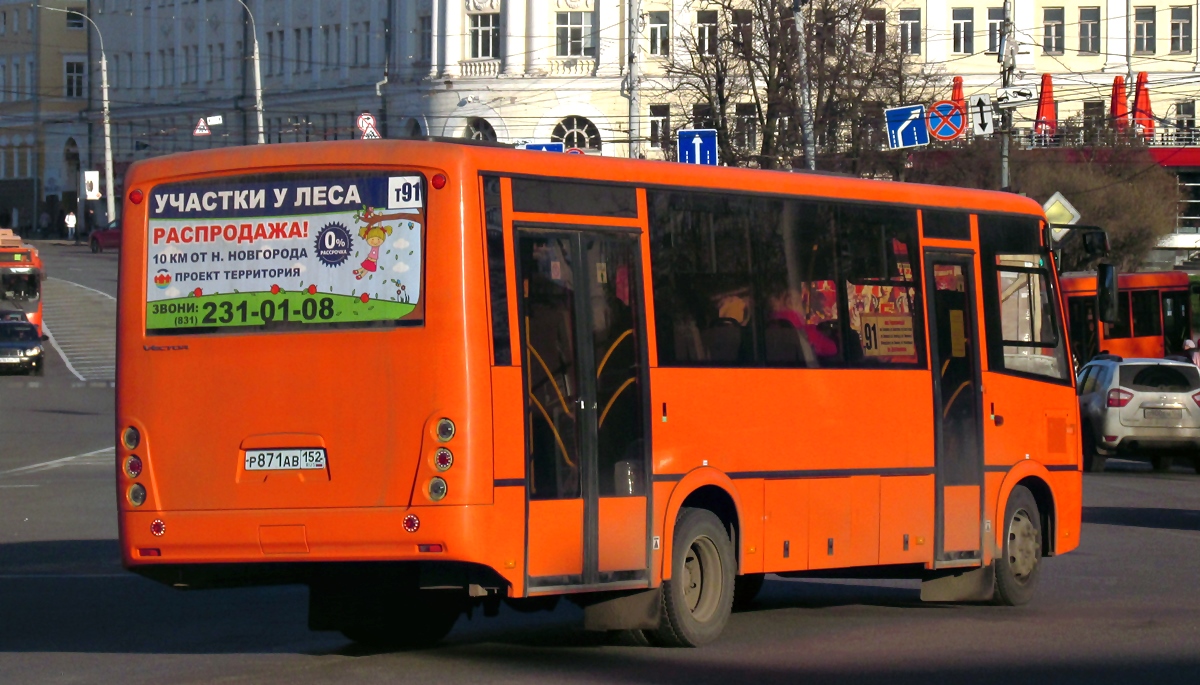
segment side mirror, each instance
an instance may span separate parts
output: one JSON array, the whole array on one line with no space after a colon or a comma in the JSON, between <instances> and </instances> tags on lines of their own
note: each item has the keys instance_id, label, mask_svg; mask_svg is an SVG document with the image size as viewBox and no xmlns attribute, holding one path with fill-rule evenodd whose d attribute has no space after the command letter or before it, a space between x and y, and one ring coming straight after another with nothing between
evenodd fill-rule
<instances>
[{"instance_id":1,"label":"side mirror","mask_svg":"<svg viewBox=\"0 0 1200 685\"><path fill-rule=\"evenodd\" d=\"M1097 266L1097 310L1099 320L1104 323L1113 324L1119 321L1117 273L1116 266L1108 263L1102 263Z\"/></svg>"},{"instance_id":2,"label":"side mirror","mask_svg":"<svg viewBox=\"0 0 1200 685\"><path fill-rule=\"evenodd\" d=\"M1083 244L1085 252L1091 257L1104 257L1108 255L1110 250L1109 240L1106 232L1101 229L1086 230L1083 234Z\"/></svg>"}]
</instances>

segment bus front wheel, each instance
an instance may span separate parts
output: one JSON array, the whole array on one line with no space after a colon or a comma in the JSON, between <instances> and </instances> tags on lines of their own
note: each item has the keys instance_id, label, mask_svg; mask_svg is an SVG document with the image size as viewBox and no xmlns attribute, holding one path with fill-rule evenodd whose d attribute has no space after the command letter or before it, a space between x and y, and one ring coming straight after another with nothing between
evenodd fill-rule
<instances>
[{"instance_id":1,"label":"bus front wheel","mask_svg":"<svg viewBox=\"0 0 1200 685\"><path fill-rule=\"evenodd\" d=\"M1011 606L1024 605L1031 600L1038 580L1042 556L1042 528L1040 514L1032 493L1026 487L1017 485L1011 492L1006 506L1004 539L1002 553L995 561L995 603Z\"/></svg>"},{"instance_id":2,"label":"bus front wheel","mask_svg":"<svg viewBox=\"0 0 1200 685\"><path fill-rule=\"evenodd\" d=\"M713 641L720 635L731 613L736 573L736 556L728 534L722 523L711 511L685 507L678 518L673 541L672 578L662 584L662 608L659 626L649 637L657 644L675 647L696 647Z\"/></svg>"}]
</instances>

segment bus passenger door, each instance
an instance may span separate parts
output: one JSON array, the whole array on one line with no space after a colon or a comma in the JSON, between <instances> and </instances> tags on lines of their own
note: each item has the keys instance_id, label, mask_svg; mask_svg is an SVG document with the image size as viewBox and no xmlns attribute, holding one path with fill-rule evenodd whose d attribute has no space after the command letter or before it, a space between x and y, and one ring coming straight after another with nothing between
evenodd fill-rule
<instances>
[{"instance_id":1,"label":"bus passenger door","mask_svg":"<svg viewBox=\"0 0 1200 685\"><path fill-rule=\"evenodd\" d=\"M929 295L931 367L933 374L936 448L935 465L936 483L935 568L982 564L983 477L981 383L981 347L979 343L972 254L926 251L926 291Z\"/></svg>"},{"instance_id":2,"label":"bus passenger door","mask_svg":"<svg viewBox=\"0 0 1200 685\"><path fill-rule=\"evenodd\" d=\"M638 242L635 234L564 230L518 229L517 250L523 363L526 387L525 410L528 513L527 532L527 586L532 594L570 586L618 585L644 588L649 582L647 471L645 435L645 352Z\"/></svg>"}]
</instances>

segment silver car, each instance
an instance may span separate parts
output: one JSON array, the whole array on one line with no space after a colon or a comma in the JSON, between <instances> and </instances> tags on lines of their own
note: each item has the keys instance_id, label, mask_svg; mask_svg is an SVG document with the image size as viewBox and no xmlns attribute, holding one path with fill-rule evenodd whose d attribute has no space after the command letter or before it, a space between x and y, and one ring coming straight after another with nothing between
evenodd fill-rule
<instances>
[{"instance_id":1,"label":"silver car","mask_svg":"<svg viewBox=\"0 0 1200 685\"><path fill-rule=\"evenodd\" d=\"M1189 463L1200 472L1200 369L1191 363L1160 359L1126 359L1113 355L1102 354L1094 358L1079 372L1077 383L1083 427L1082 434L1085 469L1094 472L1103 471L1108 456L1149 460L1156 471L1167 471L1174 462Z\"/></svg>"}]
</instances>

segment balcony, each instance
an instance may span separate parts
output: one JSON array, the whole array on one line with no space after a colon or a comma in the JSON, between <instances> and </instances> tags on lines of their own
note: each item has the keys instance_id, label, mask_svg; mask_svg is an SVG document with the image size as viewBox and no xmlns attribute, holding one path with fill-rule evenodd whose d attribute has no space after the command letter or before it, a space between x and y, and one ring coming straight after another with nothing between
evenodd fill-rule
<instances>
[{"instance_id":1,"label":"balcony","mask_svg":"<svg viewBox=\"0 0 1200 685\"><path fill-rule=\"evenodd\" d=\"M596 59L592 57L556 57L548 60L548 75L554 77L564 77L591 76L595 74L596 66Z\"/></svg>"},{"instance_id":2,"label":"balcony","mask_svg":"<svg viewBox=\"0 0 1200 685\"><path fill-rule=\"evenodd\" d=\"M459 62L459 69L462 77L475 78L491 78L495 77L499 74L500 66L500 59L473 59Z\"/></svg>"}]
</instances>

